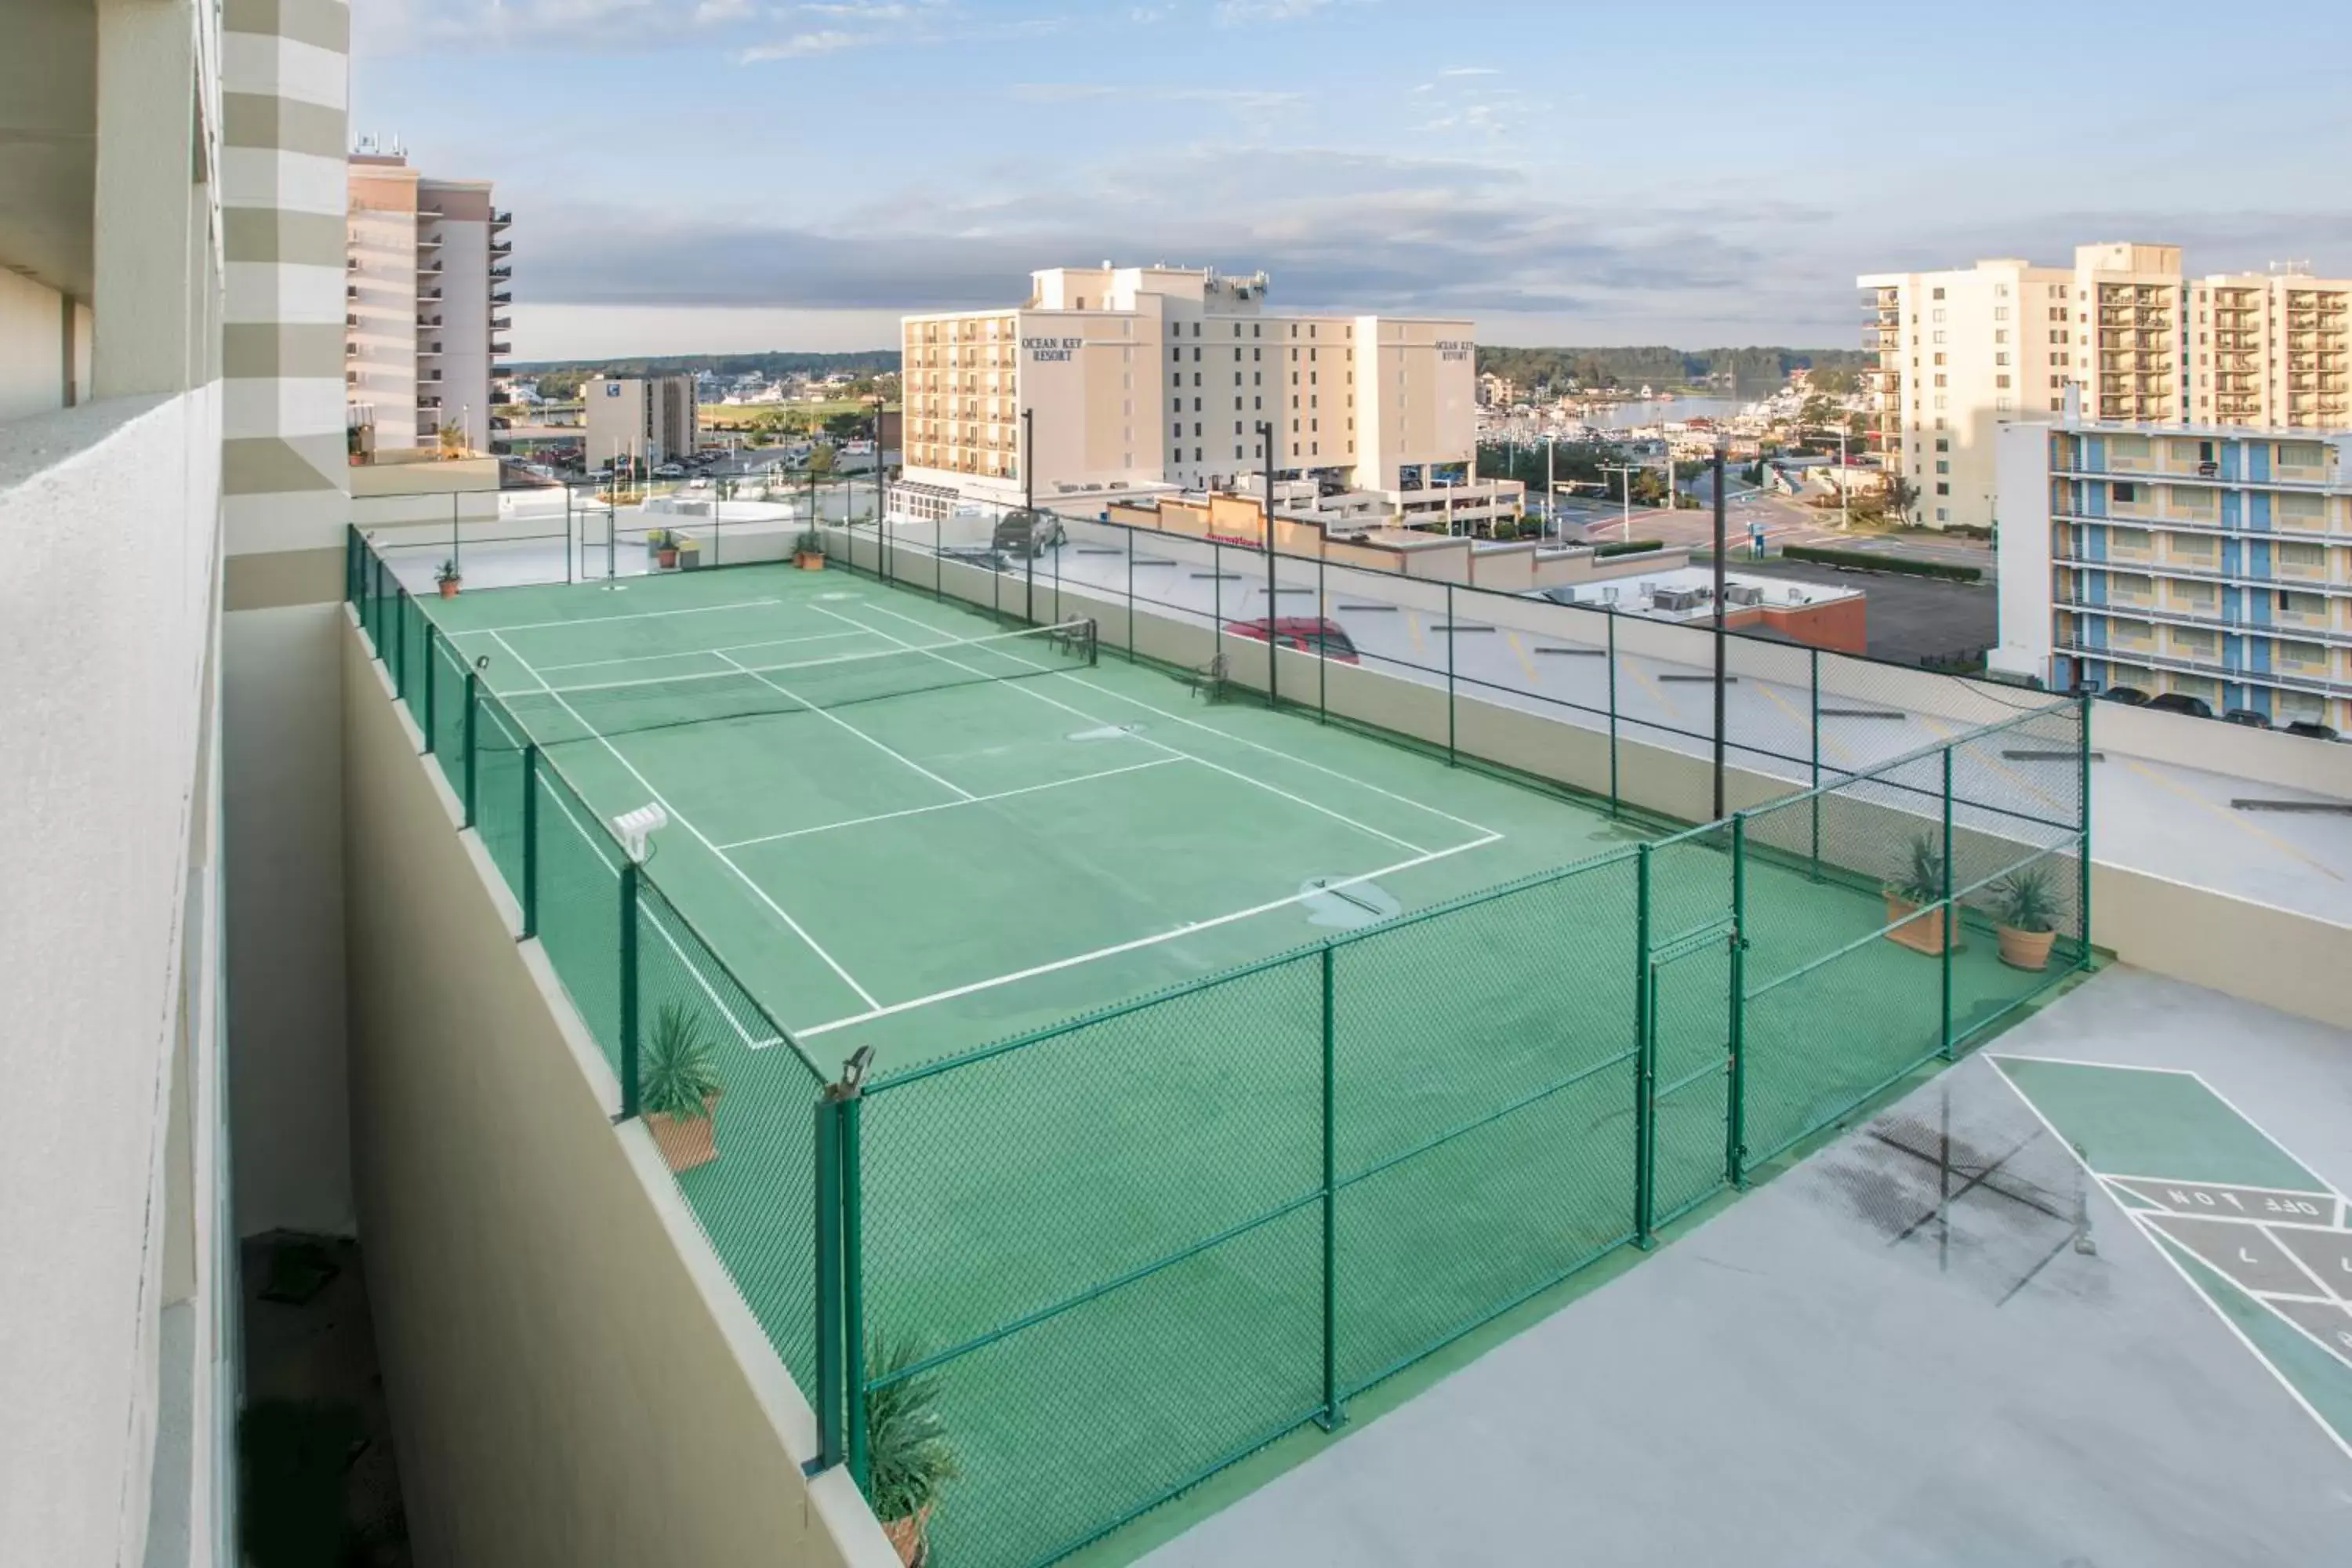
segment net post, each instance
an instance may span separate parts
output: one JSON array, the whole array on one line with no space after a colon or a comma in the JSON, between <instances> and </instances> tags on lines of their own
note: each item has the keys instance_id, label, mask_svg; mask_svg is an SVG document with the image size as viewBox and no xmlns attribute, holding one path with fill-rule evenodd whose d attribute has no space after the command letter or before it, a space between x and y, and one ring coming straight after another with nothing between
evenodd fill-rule
<instances>
[{"instance_id":1,"label":"net post","mask_svg":"<svg viewBox=\"0 0 2352 1568\"><path fill-rule=\"evenodd\" d=\"M1318 1423L1328 1431L1347 1419L1340 1401L1338 1365L1338 1300L1336 1193L1336 1056L1335 947L1328 941L1321 949L1322 1094L1321 1099L1322 1215L1321 1254L1322 1268L1322 1379L1324 1404Z\"/></svg>"},{"instance_id":2,"label":"net post","mask_svg":"<svg viewBox=\"0 0 2352 1568\"><path fill-rule=\"evenodd\" d=\"M814 1102L815 1289L818 1450L811 1463L813 1470L827 1469L843 1463L845 1367L844 1362L841 1221L841 1173L838 1105L830 1088Z\"/></svg>"},{"instance_id":3,"label":"net post","mask_svg":"<svg viewBox=\"0 0 2352 1568\"><path fill-rule=\"evenodd\" d=\"M434 650L435 630L434 624L427 620L425 624L425 678L422 701L423 720L423 752L430 756L436 752L436 665Z\"/></svg>"},{"instance_id":4,"label":"net post","mask_svg":"<svg viewBox=\"0 0 2352 1568\"><path fill-rule=\"evenodd\" d=\"M466 677L463 716L463 828L477 826L478 722L480 698L478 671L468 670ZM431 682L428 669L428 689Z\"/></svg>"},{"instance_id":5,"label":"net post","mask_svg":"<svg viewBox=\"0 0 2352 1568\"><path fill-rule=\"evenodd\" d=\"M1821 764L1822 744L1820 701L1820 648L1809 649L1810 676L1811 738L1811 797L1809 809L1811 819L1811 879L1817 883L1821 880Z\"/></svg>"},{"instance_id":6,"label":"net post","mask_svg":"<svg viewBox=\"0 0 2352 1568\"><path fill-rule=\"evenodd\" d=\"M1728 1043L1727 1111L1727 1175L1736 1190L1748 1186L1745 1128L1745 956L1749 943L1745 930L1747 855L1746 810L1735 813L1731 819L1732 880L1731 889L1732 930L1729 936Z\"/></svg>"},{"instance_id":7,"label":"net post","mask_svg":"<svg viewBox=\"0 0 2352 1568\"><path fill-rule=\"evenodd\" d=\"M1602 611L1606 638L1607 706L1608 710L1610 783L1609 797L1611 815L1615 817L1621 810L1616 637L1615 630L1616 619L1613 612Z\"/></svg>"},{"instance_id":8,"label":"net post","mask_svg":"<svg viewBox=\"0 0 2352 1568\"><path fill-rule=\"evenodd\" d=\"M526 940L537 935L540 872L538 826L538 776L541 760L539 745L535 741L526 743L523 755L522 851L521 927L520 936Z\"/></svg>"},{"instance_id":9,"label":"net post","mask_svg":"<svg viewBox=\"0 0 2352 1568\"><path fill-rule=\"evenodd\" d=\"M838 1103L840 1287L846 1461L861 1491L869 1482L868 1431L865 1413L866 1353L862 1289L862 1091L853 1085Z\"/></svg>"},{"instance_id":10,"label":"net post","mask_svg":"<svg viewBox=\"0 0 2352 1568\"><path fill-rule=\"evenodd\" d=\"M1939 1056L1948 1062L1954 1058L1952 1023L1952 957L1958 932L1959 910L1953 900L1953 745L1948 744L1942 749L1942 934L1940 962Z\"/></svg>"},{"instance_id":11,"label":"net post","mask_svg":"<svg viewBox=\"0 0 2352 1568\"><path fill-rule=\"evenodd\" d=\"M1634 1229L1636 1244L1644 1251L1655 1247L1654 1218L1654 980L1650 950L1653 847L1646 842L1637 846L1636 973L1635 1007L1637 1039L1635 1084Z\"/></svg>"},{"instance_id":12,"label":"net post","mask_svg":"<svg viewBox=\"0 0 2352 1568\"><path fill-rule=\"evenodd\" d=\"M625 859L619 879L620 928L619 939L620 1121L635 1120L640 1110L638 951L639 864L634 859Z\"/></svg>"}]
</instances>

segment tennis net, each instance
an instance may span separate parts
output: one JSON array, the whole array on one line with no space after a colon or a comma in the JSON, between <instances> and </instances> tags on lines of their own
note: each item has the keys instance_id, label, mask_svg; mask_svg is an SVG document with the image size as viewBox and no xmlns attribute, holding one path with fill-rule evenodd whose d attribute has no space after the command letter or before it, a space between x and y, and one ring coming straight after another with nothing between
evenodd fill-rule
<instances>
[{"instance_id":1,"label":"tennis net","mask_svg":"<svg viewBox=\"0 0 2352 1568\"><path fill-rule=\"evenodd\" d=\"M1097 662L1095 623L1081 620L998 635L793 663L751 665L659 678L563 685L503 692L499 700L540 745L555 745L628 733L835 708L936 690L1054 674Z\"/></svg>"}]
</instances>

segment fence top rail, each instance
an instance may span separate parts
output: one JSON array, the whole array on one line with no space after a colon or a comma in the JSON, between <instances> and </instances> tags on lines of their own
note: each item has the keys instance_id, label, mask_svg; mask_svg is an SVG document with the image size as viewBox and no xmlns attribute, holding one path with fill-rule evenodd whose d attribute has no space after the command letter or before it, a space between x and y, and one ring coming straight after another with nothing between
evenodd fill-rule
<instances>
[{"instance_id":1,"label":"fence top rail","mask_svg":"<svg viewBox=\"0 0 2352 1568\"><path fill-rule=\"evenodd\" d=\"M1750 818L1796 806L1816 798L1830 796L1858 783L1883 782L1880 775L1999 734L2034 720L2046 718L2063 708L2078 708L2088 702L2088 698L2064 698L2062 702L2016 714L2011 718L1930 742L1913 751L1861 770L1846 772L1835 782L1734 813ZM2087 750L2087 731L2077 743Z\"/></svg>"},{"instance_id":2,"label":"fence top rail","mask_svg":"<svg viewBox=\"0 0 2352 1568\"><path fill-rule=\"evenodd\" d=\"M2063 693L2042 692L1867 655L1827 649L1811 649L1822 658L1864 667L1877 667L1948 682L1979 698L2013 706L2020 696L2044 698L2032 710L2039 711L2070 703L2074 699ZM1190 539L1214 548L1264 556L1265 544L1223 536L1193 535L1061 510L1069 501L1041 500L1037 510L1060 515L1065 521L1128 533ZM1325 556L1285 551L1276 546L1276 559L1316 565L1328 565L1372 577L1396 575L1381 568L1328 560ZM1409 579L1427 586L1443 586L1453 592L1525 601L1528 595L1466 583L1449 583L1429 579ZM1596 605L1563 605L1549 600L1563 612L1612 621L1617 618L1643 619ZM1785 643L1732 629L1726 634L1741 644L1785 649ZM1672 632L1695 629L1643 621ZM1712 629L1697 629L1697 635L1712 637Z\"/></svg>"}]
</instances>

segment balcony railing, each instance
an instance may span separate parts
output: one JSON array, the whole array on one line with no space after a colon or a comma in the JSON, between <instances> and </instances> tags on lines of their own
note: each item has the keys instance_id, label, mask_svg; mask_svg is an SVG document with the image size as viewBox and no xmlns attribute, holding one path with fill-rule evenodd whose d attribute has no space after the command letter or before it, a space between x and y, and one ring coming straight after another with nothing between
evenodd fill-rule
<instances>
[{"instance_id":1,"label":"balcony railing","mask_svg":"<svg viewBox=\"0 0 2352 1568\"><path fill-rule=\"evenodd\" d=\"M2126 662L2242 685L2262 685L2336 697L2352 696L2352 681L2339 680L2325 675L2305 675L2276 670L2257 671L2215 660L2200 659L2136 648L2095 647L2073 638L2054 639L2057 651L2104 662Z\"/></svg>"},{"instance_id":2,"label":"balcony railing","mask_svg":"<svg viewBox=\"0 0 2352 1568\"><path fill-rule=\"evenodd\" d=\"M2242 614L2228 614L2218 608L2203 611L2164 605L2112 601L2095 603L2078 595L2054 596L2054 606L2074 612L2127 617L2158 623L2315 643L2336 647L2352 647L2352 629L2339 629L2325 620L2257 619Z\"/></svg>"}]
</instances>

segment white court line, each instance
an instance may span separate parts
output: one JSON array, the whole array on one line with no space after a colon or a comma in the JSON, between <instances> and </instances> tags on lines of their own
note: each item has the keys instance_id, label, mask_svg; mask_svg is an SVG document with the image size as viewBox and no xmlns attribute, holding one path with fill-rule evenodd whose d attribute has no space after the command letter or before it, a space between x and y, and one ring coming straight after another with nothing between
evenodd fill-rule
<instances>
[{"instance_id":1,"label":"white court line","mask_svg":"<svg viewBox=\"0 0 2352 1568\"><path fill-rule=\"evenodd\" d=\"M972 794L918 763L875 737L849 723L829 710L801 698L781 684L769 679L766 671L745 666L722 651L713 655L735 669L748 675L827 721L840 727L921 776L947 789L967 803L975 798ZM788 666L783 668L804 668L801 666Z\"/></svg>"},{"instance_id":2,"label":"white court line","mask_svg":"<svg viewBox=\"0 0 2352 1568\"><path fill-rule=\"evenodd\" d=\"M871 1006L877 1005L876 999L754 880L666 799L613 742L612 739L598 732L559 693L541 679L541 688L587 732L601 743L679 826L699 842L801 939L837 976Z\"/></svg>"},{"instance_id":3,"label":"white court line","mask_svg":"<svg viewBox=\"0 0 2352 1568\"><path fill-rule=\"evenodd\" d=\"M988 803L1116 776L1147 769L1171 765L1188 760L1178 756L1162 756L1142 763L987 795L974 795L964 801L948 802L855 818L730 842L719 847L730 850L920 815L955 809L967 805Z\"/></svg>"},{"instance_id":4,"label":"white court line","mask_svg":"<svg viewBox=\"0 0 2352 1568\"><path fill-rule=\"evenodd\" d=\"M1384 797L1415 808L1430 815L1437 816L1478 834L1488 834L1496 831L1486 826L1460 817L1412 797L1395 793L1339 770L1313 763L1280 750L1213 727L1181 715L1160 709L1141 700L1098 686L1077 676L1073 672L1057 671L1076 684L1099 693L1130 704L1187 726L1267 754L1279 757L1298 766L1330 776ZM876 604L865 606L876 611L907 622L939 636L939 629L900 613ZM891 635L876 628L867 627L877 635L889 637ZM847 616L838 616L851 621L856 625L866 625ZM1250 780L1263 786L1273 790L1274 786L1263 784L1262 781ZM1217 766L1197 757L1193 760L1203 761L1205 765ZM902 643L901 646L915 647L920 646ZM1179 748L1170 747L1183 754ZM1277 789L1276 794L1287 794ZM1391 840L1402 844L1403 840ZM1295 800L1300 797L1289 796ZM1069 711L1077 712L1074 708Z\"/></svg>"},{"instance_id":5,"label":"white court line","mask_svg":"<svg viewBox=\"0 0 2352 1568\"><path fill-rule=\"evenodd\" d=\"M1309 890L1159 933L889 1005L798 1031L803 1040L841 1028L1064 970L1110 956L1190 936L1198 932L1299 903L1309 899L1402 872L1501 840L1501 835L1494 835L1346 879L1328 882Z\"/></svg>"},{"instance_id":6,"label":"white court line","mask_svg":"<svg viewBox=\"0 0 2352 1568\"><path fill-rule=\"evenodd\" d=\"M698 648L662 653L640 653L612 658L538 666L540 673L674 658L694 658L710 654L827 640L837 640L859 635L855 632L814 634L808 637L773 639L722 646L718 648Z\"/></svg>"},{"instance_id":7,"label":"white court line","mask_svg":"<svg viewBox=\"0 0 2352 1568\"><path fill-rule=\"evenodd\" d=\"M479 627L447 633L452 637L548 628L594 626L618 621L711 613L734 609L775 605L785 602L775 597L719 605L686 607L675 609L509 625L497 627Z\"/></svg>"},{"instance_id":8,"label":"white court line","mask_svg":"<svg viewBox=\"0 0 2352 1568\"><path fill-rule=\"evenodd\" d=\"M1135 738L1143 743L1193 762L1202 766L1272 794L1340 822L1360 831L1422 855L1431 853L1425 847L1359 821L1341 813L1272 784L1149 736L1138 734ZM866 630L919 652L930 653L942 662L972 673L984 673L947 657L942 649L955 646L953 640L930 647L908 643L845 615L818 605L819 612L833 616L852 625L865 626ZM1097 725L1108 724L1112 721L1033 689L1034 682L1023 679L1002 683L1028 696ZM1470 824L1463 823L1481 833L1490 831ZM1092 689L1114 696L1103 689L1088 686ZM1051 669L1050 666L1034 666L1041 669ZM1082 687L1088 684L1080 680Z\"/></svg>"},{"instance_id":9,"label":"white court line","mask_svg":"<svg viewBox=\"0 0 2352 1568\"><path fill-rule=\"evenodd\" d=\"M2352 1445L2327 1422L2276 1365L2251 1340L2213 1297L2204 1290L2174 1256L2170 1248L2160 1242L2140 1222L2140 1210L2116 1203L2111 1194L2108 1199L2201 1302L2347 1458L2352 1458ZM2031 1098L2003 1072L1995 1074L2095 1184L2101 1174L2091 1167L2042 1112ZM2100 1063L2072 1063L2068 1065L2111 1066ZM2184 1069L2151 1068L2142 1070L2179 1071ZM2018 1059L2063 1059L2025 1057Z\"/></svg>"},{"instance_id":10,"label":"white court line","mask_svg":"<svg viewBox=\"0 0 2352 1568\"><path fill-rule=\"evenodd\" d=\"M2273 1194L2307 1197L2323 1196L2333 1198L2337 1196L2331 1188L2281 1188L2199 1178L2163 1177L2108 1173L2100 1173L2104 1180L2118 1182L2134 1182L2156 1185L2182 1186L2188 1185L2229 1187L2236 1190Z\"/></svg>"},{"instance_id":11,"label":"white court line","mask_svg":"<svg viewBox=\"0 0 2352 1568\"><path fill-rule=\"evenodd\" d=\"M2004 1051L1985 1053L1991 1061L2015 1060L2075 1067L2095 1068L2118 1071L2157 1073L2196 1078L2200 1076L2189 1069L2126 1064Z\"/></svg>"}]
</instances>

